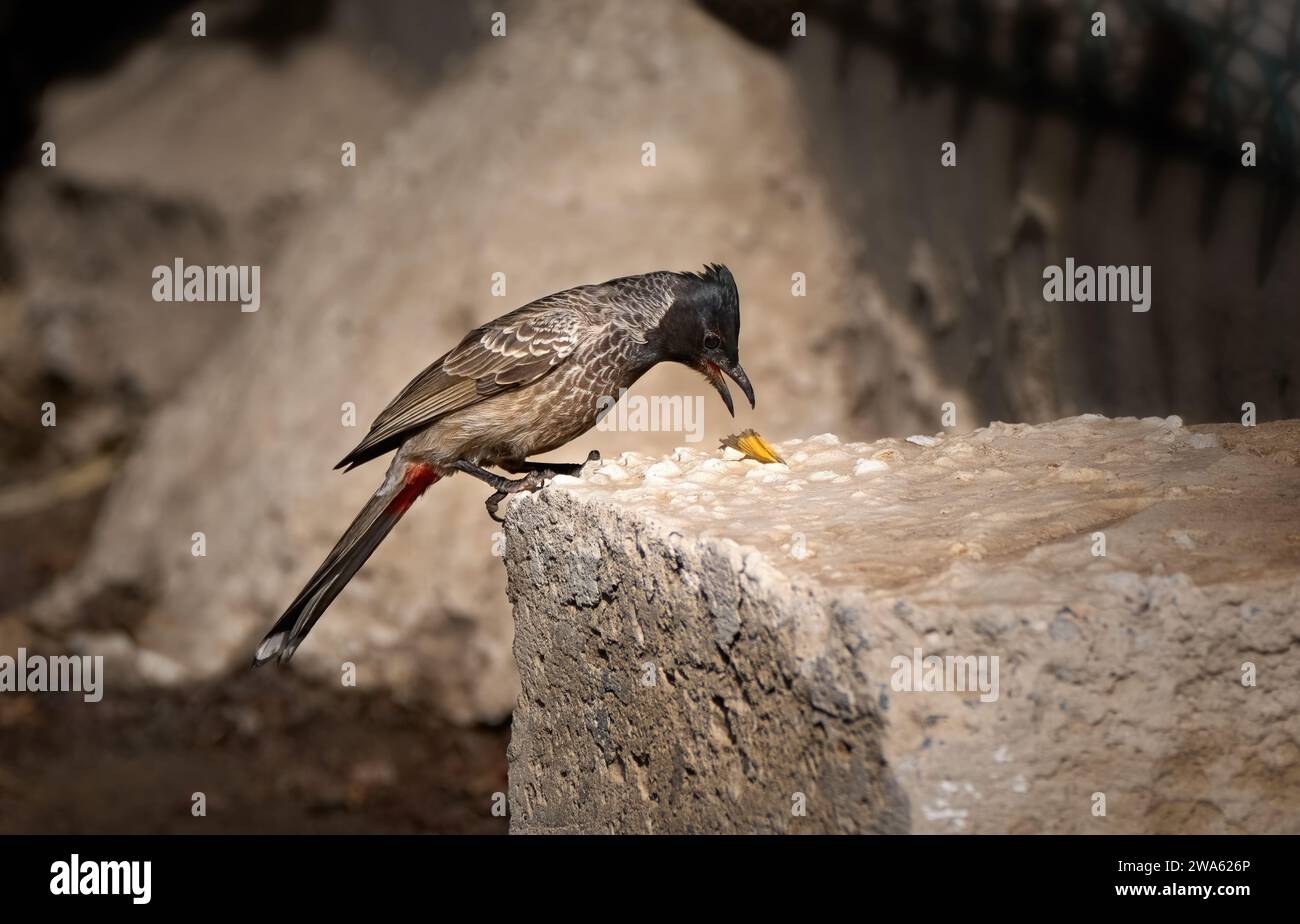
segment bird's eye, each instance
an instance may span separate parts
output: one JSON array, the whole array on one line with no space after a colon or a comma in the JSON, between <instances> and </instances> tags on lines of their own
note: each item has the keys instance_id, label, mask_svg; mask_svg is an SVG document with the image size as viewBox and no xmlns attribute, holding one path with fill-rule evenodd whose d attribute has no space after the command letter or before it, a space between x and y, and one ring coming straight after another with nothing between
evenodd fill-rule
<instances>
[{"instance_id":1,"label":"bird's eye","mask_svg":"<svg viewBox=\"0 0 1300 924\"><path fill-rule=\"evenodd\" d=\"M704 347L708 350L715 350L719 348L721 344L721 339L716 333L710 332L704 336Z\"/></svg>"}]
</instances>

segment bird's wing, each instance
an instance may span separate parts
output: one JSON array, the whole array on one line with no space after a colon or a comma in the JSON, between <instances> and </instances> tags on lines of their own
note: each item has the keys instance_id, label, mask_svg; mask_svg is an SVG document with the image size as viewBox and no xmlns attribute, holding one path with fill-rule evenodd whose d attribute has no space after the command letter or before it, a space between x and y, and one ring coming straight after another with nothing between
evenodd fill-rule
<instances>
[{"instance_id":1,"label":"bird's wing","mask_svg":"<svg viewBox=\"0 0 1300 924\"><path fill-rule=\"evenodd\" d=\"M576 299L569 293L559 293L524 306L470 332L459 345L426 368L379 414L363 441L336 466L350 469L397 447L407 436L445 415L468 407L492 395L536 381L562 362L574 351L590 321L591 298Z\"/></svg>"}]
</instances>

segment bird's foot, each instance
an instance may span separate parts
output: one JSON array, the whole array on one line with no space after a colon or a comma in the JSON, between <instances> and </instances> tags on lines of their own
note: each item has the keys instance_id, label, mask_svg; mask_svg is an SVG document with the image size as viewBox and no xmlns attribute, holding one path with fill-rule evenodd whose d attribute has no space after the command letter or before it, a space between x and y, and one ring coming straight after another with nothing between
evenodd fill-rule
<instances>
[{"instance_id":1,"label":"bird's foot","mask_svg":"<svg viewBox=\"0 0 1300 924\"><path fill-rule=\"evenodd\" d=\"M542 489L556 473L543 470L532 471L520 478L512 480L502 479L497 491L486 500L485 505L490 517L498 523L504 523L504 518L497 513L500 502L512 494L523 492L532 492Z\"/></svg>"},{"instance_id":2,"label":"bird's foot","mask_svg":"<svg viewBox=\"0 0 1300 924\"><path fill-rule=\"evenodd\" d=\"M489 516L497 522L504 522L504 518L497 513L500 503L510 495L523 491L530 492L539 490L557 475L577 476L586 465L601 460L600 452L592 450L584 462L570 464L523 461L503 464L508 471L524 473L523 477L512 480L503 478L468 462L457 462L454 467L484 481L496 489L485 503Z\"/></svg>"}]
</instances>

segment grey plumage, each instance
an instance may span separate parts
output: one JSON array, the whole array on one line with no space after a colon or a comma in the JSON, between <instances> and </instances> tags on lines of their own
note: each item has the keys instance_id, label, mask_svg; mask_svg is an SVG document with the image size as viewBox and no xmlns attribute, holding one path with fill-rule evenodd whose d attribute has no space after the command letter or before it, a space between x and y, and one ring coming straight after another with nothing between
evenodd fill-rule
<instances>
[{"instance_id":1,"label":"grey plumage","mask_svg":"<svg viewBox=\"0 0 1300 924\"><path fill-rule=\"evenodd\" d=\"M566 387L578 390L583 401L595 386L612 384L602 373L616 374L620 365L625 365L671 304L679 273L659 272L574 288L534 301L473 330L453 349L429 365L380 413L359 445L335 466L350 469L395 447L410 434L446 417L479 405L491 398L532 383L563 365L562 380L551 391L562 395ZM448 459L474 457L474 461L492 464L479 447L461 447L453 439L448 446L429 447ZM571 363L564 363L580 349L582 354ZM546 450L529 449L527 455ZM590 394L592 407L598 395Z\"/></svg>"},{"instance_id":2,"label":"grey plumage","mask_svg":"<svg viewBox=\"0 0 1300 924\"><path fill-rule=\"evenodd\" d=\"M731 409L731 398L720 373L731 375L753 404L753 392L738 361L739 303L734 279L725 267L712 264L700 273L657 272L577 287L534 301L475 329L412 380L377 417L363 440L335 466L348 470L396 449L385 481L306 586L265 637L253 662L287 661L320 615L425 487L460 470L476 476L497 488L488 506L495 517L496 502L508 492L533 489L558 470L578 470L581 465L547 466L528 462L528 457L556 449L594 426L604 397L615 398L659 361L681 362L702 372ZM531 474L513 482L484 470L483 465Z\"/></svg>"}]
</instances>

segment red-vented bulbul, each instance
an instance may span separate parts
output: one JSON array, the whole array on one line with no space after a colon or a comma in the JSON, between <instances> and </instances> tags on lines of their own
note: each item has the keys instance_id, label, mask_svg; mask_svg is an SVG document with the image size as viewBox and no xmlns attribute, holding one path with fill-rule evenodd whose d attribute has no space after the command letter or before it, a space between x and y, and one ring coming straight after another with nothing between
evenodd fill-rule
<instances>
[{"instance_id":1,"label":"red-vented bulbul","mask_svg":"<svg viewBox=\"0 0 1300 924\"><path fill-rule=\"evenodd\" d=\"M468 333L457 346L427 367L381 412L362 441L335 467L349 469L396 449L396 454L381 486L258 647L253 663L287 662L321 615L417 498L434 482L460 471L478 477L496 490L486 503L494 519L499 501L512 492L536 490L555 474L576 474L585 465L531 462L528 457L556 449L590 429L621 392L660 362L678 362L702 372L734 415L731 395L721 373L729 375L754 406L753 389L738 361L739 301L735 281L726 266L710 265L701 273L657 272L572 288L527 304ZM524 476L511 480L485 470L487 465Z\"/></svg>"}]
</instances>

